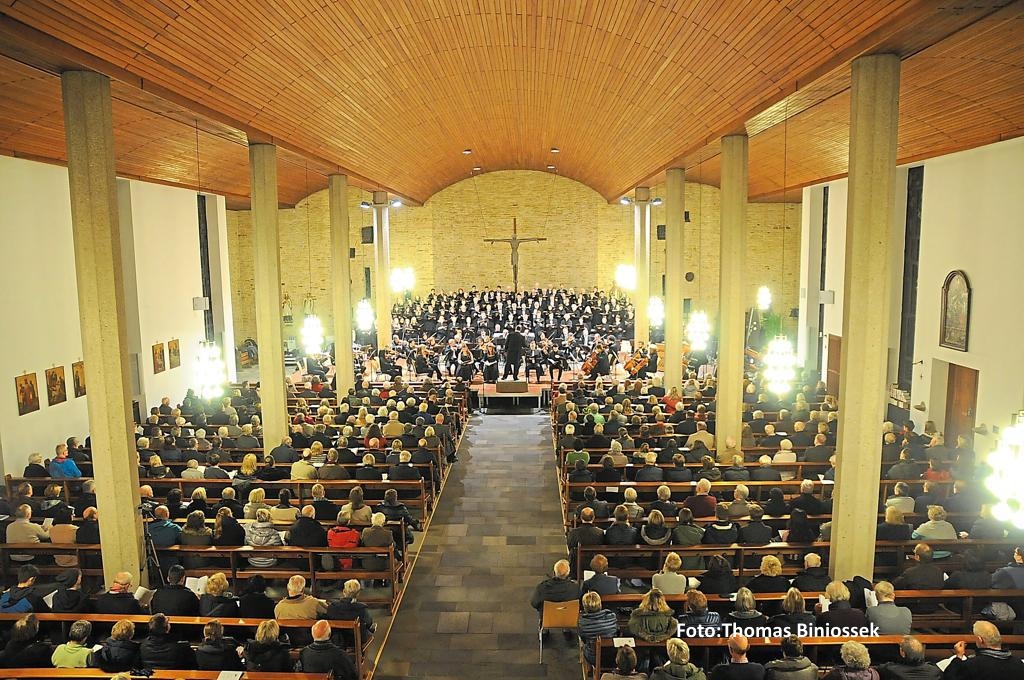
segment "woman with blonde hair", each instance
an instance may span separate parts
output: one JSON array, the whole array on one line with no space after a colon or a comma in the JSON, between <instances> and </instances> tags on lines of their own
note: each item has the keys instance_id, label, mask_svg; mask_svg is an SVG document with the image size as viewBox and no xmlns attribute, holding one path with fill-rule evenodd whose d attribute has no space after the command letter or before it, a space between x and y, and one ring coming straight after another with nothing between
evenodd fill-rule
<instances>
[{"instance_id":1,"label":"woman with blonde hair","mask_svg":"<svg viewBox=\"0 0 1024 680\"><path fill-rule=\"evenodd\" d=\"M757 609L757 603L754 595L749 588L743 587L737 589L734 609L727 614L729 621L736 625L744 627L750 627L767 626L768 620L766 616Z\"/></svg>"},{"instance_id":2,"label":"woman with blonde hair","mask_svg":"<svg viewBox=\"0 0 1024 680\"><path fill-rule=\"evenodd\" d=\"M704 671L690 662L690 650L686 642L678 638L671 638L666 643L666 649L669 659L667 663L655 669L650 676L650 680L707 680Z\"/></svg>"},{"instance_id":3,"label":"woman with blonde hair","mask_svg":"<svg viewBox=\"0 0 1024 680\"><path fill-rule=\"evenodd\" d=\"M771 555L762 556L760 567L760 573L754 577L746 584L748 589L753 593L782 593L787 591L790 586L789 580L782 575L782 564L778 557Z\"/></svg>"},{"instance_id":4,"label":"woman with blonde hair","mask_svg":"<svg viewBox=\"0 0 1024 680\"><path fill-rule=\"evenodd\" d=\"M261 488L255 488L250 491L248 498L248 502L244 507L244 519L255 519L258 509L267 509L269 513L270 506L265 503L265 490Z\"/></svg>"},{"instance_id":5,"label":"woman with blonde hair","mask_svg":"<svg viewBox=\"0 0 1024 680\"><path fill-rule=\"evenodd\" d=\"M647 642L661 642L676 635L678 624L673 615L673 610L668 604L661 589L653 588L643 596L639 606L631 613L628 625L629 632Z\"/></svg>"},{"instance_id":6,"label":"woman with blonde hair","mask_svg":"<svg viewBox=\"0 0 1024 680\"><path fill-rule=\"evenodd\" d=\"M245 661L246 670L251 671L289 673L293 671L289 647L280 642L280 629L278 623L272 619L263 621L257 629L255 639L248 642L245 646L243 654Z\"/></svg>"},{"instance_id":7,"label":"woman with blonde hair","mask_svg":"<svg viewBox=\"0 0 1024 680\"><path fill-rule=\"evenodd\" d=\"M238 643L230 637L225 637L223 624L217 619L213 619L204 626L202 642L196 649L197 670L245 670L237 652Z\"/></svg>"},{"instance_id":8,"label":"woman with blonde hair","mask_svg":"<svg viewBox=\"0 0 1024 680\"><path fill-rule=\"evenodd\" d=\"M245 479L254 479L258 468L257 456L253 453L248 453L243 458L239 469L234 479L237 480L240 478Z\"/></svg>"},{"instance_id":9,"label":"woman with blonde hair","mask_svg":"<svg viewBox=\"0 0 1024 680\"><path fill-rule=\"evenodd\" d=\"M879 680L878 671L872 667L869 651L863 644L849 640L840 647L840 654L843 664L833 667L828 674L824 676L824 680Z\"/></svg>"},{"instance_id":10,"label":"woman with blonde hair","mask_svg":"<svg viewBox=\"0 0 1024 680\"><path fill-rule=\"evenodd\" d=\"M229 591L229 582L223 572L217 572L209 577L206 584L205 593L201 595L199 604L200 616L209 617L222 617L235 618L239 617L239 607L237 601Z\"/></svg>"},{"instance_id":11,"label":"woman with blonde hair","mask_svg":"<svg viewBox=\"0 0 1024 680\"><path fill-rule=\"evenodd\" d=\"M231 508L224 506L218 509L215 519L213 534L213 544L222 547L240 546L244 545L245 537L245 531L237 519L233 516Z\"/></svg>"},{"instance_id":12,"label":"woman with blonde hair","mask_svg":"<svg viewBox=\"0 0 1024 680\"><path fill-rule=\"evenodd\" d=\"M927 512L928 520L920 525L912 532L911 537L916 540L958 540L957 530L947 519L946 509L939 505L929 505ZM944 550L935 550L932 555L933 559L940 559L949 557L952 552Z\"/></svg>"},{"instance_id":13,"label":"woman with blonde hair","mask_svg":"<svg viewBox=\"0 0 1024 680\"><path fill-rule=\"evenodd\" d=\"M90 665L99 668L105 672L110 673L129 671L141 665L140 652L140 644L134 641L135 629L134 623L127 619L122 619L114 624L109 638L92 655Z\"/></svg>"},{"instance_id":14,"label":"woman with blonde hair","mask_svg":"<svg viewBox=\"0 0 1024 680\"><path fill-rule=\"evenodd\" d=\"M213 532L206 524L205 514L199 510L193 510L187 515L185 525L180 534L180 544L185 546L209 547L213 542ZM208 567L209 559L186 551L184 558L184 566L188 569L198 569Z\"/></svg>"},{"instance_id":15,"label":"woman with blonde hair","mask_svg":"<svg viewBox=\"0 0 1024 680\"><path fill-rule=\"evenodd\" d=\"M652 578L652 586L665 594L673 595L686 593L689 579L683 574L679 573L682 568L682 561L680 555L676 552L670 552L666 556L662 570L654 574Z\"/></svg>"},{"instance_id":16,"label":"woman with blonde hair","mask_svg":"<svg viewBox=\"0 0 1024 680\"><path fill-rule=\"evenodd\" d=\"M774 627L788 627L792 630L796 630L798 624L813 625L815 620L814 614L806 611L806 604L802 593L796 588L791 587L786 591L786 595L781 604L781 612L770 618L769 624Z\"/></svg>"}]
</instances>

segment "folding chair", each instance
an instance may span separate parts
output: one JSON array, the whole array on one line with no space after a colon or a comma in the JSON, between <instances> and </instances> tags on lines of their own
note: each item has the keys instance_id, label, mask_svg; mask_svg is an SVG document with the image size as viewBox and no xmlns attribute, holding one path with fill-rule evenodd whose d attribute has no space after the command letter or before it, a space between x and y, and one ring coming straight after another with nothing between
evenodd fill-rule
<instances>
[{"instance_id":1,"label":"folding chair","mask_svg":"<svg viewBox=\"0 0 1024 680\"><path fill-rule=\"evenodd\" d=\"M563 602L543 602L543 610L538 632L539 646L539 664L543 664L543 635L545 630L554 629L577 629L580 611L580 600L573 600Z\"/></svg>"}]
</instances>

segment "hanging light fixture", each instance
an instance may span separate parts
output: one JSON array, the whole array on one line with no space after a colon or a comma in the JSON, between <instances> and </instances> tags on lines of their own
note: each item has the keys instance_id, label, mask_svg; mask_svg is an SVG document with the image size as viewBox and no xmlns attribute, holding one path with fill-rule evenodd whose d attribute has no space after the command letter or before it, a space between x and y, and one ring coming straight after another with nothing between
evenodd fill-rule
<instances>
[{"instance_id":1,"label":"hanging light fixture","mask_svg":"<svg viewBox=\"0 0 1024 680\"><path fill-rule=\"evenodd\" d=\"M1024 421L1020 421L1015 425L1002 429L998 447L988 456L987 463L993 472L985 481L985 485L999 501L993 508L993 517L1002 522L1010 521L1018 528L1024 527L1024 451Z\"/></svg>"},{"instance_id":2,"label":"hanging light fixture","mask_svg":"<svg viewBox=\"0 0 1024 680\"><path fill-rule=\"evenodd\" d=\"M404 268L399 267L391 269L390 278L390 286L392 291L399 294L412 291L415 285L415 273L412 267Z\"/></svg>"},{"instance_id":3,"label":"hanging light fixture","mask_svg":"<svg viewBox=\"0 0 1024 680\"><path fill-rule=\"evenodd\" d=\"M778 336L769 343L764 359L764 367L762 374L769 390L781 396L789 392L792 388L792 384L796 374L795 368L797 361L791 342L783 336Z\"/></svg>"},{"instance_id":4,"label":"hanging light fixture","mask_svg":"<svg viewBox=\"0 0 1024 680\"><path fill-rule=\"evenodd\" d=\"M361 299L358 304L355 311L356 323L358 330L366 332L372 328L374 323L374 311L370 301L366 299Z\"/></svg>"},{"instance_id":5,"label":"hanging light fixture","mask_svg":"<svg viewBox=\"0 0 1024 680\"><path fill-rule=\"evenodd\" d=\"M762 286L758 289L757 296L757 305L760 310L765 311L771 308L772 300L771 290L766 286Z\"/></svg>"},{"instance_id":6,"label":"hanging light fixture","mask_svg":"<svg viewBox=\"0 0 1024 680\"><path fill-rule=\"evenodd\" d=\"M697 311L691 314L687 326L687 337L692 351L702 351L706 350L710 339L711 327L707 314L703 311Z\"/></svg>"},{"instance_id":7,"label":"hanging light fixture","mask_svg":"<svg viewBox=\"0 0 1024 680\"><path fill-rule=\"evenodd\" d=\"M637 283L637 274L634 265L621 264L617 266L615 273L615 280L616 286L624 290L632 291L635 290Z\"/></svg>"},{"instance_id":8,"label":"hanging light fixture","mask_svg":"<svg viewBox=\"0 0 1024 680\"><path fill-rule=\"evenodd\" d=\"M226 366L221 356L221 351L215 343L209 342L201 342L199 348L194 369L196 385L195 389L202 399L207 400L223 396L227 381Z\"/></svg>"},{"instance_id":9,"label":"hanging light fixture","mask_svg":"<svg viewBox=\"0 0 1024 680\"><path fill-rule=\"evenodd\" d=\"M648 316L651 327L662 327L665 317L665 310L664 301L659 297L653 296L649 299L648 310Z\"/></svg>"}]
</instances>

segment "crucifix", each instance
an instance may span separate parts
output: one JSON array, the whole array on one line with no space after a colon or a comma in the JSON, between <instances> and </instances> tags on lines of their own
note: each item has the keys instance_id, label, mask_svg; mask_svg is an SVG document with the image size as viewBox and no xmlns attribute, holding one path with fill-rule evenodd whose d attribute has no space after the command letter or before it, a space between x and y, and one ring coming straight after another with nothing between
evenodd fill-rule
<instances>
[{"instance_id":1,"label":"crucifix","mask_svg":"<svg viewBox=\"0 0 1024 680\"><path fill-rule=\"evenodd\" d=\"M513 279L514 293L518 293L518 273L519 259L518 250L521 243L544 241L548 239L535 237L527 238L519 238L517 235L517 223L516 218L513 218L513 233L511 238L495 239L490 238L482 240L489 243L502 242L508 243L511 247L511 262L513 274Z\"/></svg>"}]
</instances>

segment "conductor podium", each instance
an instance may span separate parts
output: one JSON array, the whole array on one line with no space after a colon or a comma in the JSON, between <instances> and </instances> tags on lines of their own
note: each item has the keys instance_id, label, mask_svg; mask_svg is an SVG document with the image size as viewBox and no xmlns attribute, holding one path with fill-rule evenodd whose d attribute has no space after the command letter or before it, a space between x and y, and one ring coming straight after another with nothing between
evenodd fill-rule
<instances>
[{"instance_id":1,"label":"conductor podium","mask_svg":"<svg viewBox=\"0 0 1024 680\"><path fill-rule=\"evenodd\" d=\"M516 393L521 394L529 392L528 384L526 381L514 380L507 381L503 380L496 383L496 393Z\"/></svg>"}]
</instances>

